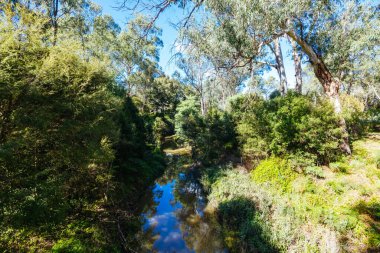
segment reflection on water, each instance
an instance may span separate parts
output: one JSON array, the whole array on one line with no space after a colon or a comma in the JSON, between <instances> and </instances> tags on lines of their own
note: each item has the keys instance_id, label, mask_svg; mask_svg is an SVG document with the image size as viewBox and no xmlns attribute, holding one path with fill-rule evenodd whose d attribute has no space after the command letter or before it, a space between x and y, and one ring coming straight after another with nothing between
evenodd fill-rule
<instances>
[{"instance_id":1,"label":"reflection on water","mask_svg":"<svg viewBox=\"0 0 380 253\"><path fill-rule=\"evenodd\" d=\"M214 217L210 214L204 211L206 204L206 199L198 179L198 174L196 170L190 168L184 169L179 161L174 160L166 172L157 182L152 191L154 196L154 201L146 206L142 216L144 219L144 224L143 228L144 232L145 249L149 252L228 252L224 249L221 237L219 227Z\"/></svg>"}]
</instances>

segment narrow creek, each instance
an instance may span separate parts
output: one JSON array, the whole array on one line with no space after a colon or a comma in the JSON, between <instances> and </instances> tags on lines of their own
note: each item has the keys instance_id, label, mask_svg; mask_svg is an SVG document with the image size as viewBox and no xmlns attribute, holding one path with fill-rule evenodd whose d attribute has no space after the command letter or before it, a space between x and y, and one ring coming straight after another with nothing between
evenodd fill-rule
<instances>
[{"instance_id":1,"label":"narrow creek","mask_svg":"<svg viewBox=\"0 0 380 253\"><path fill-rule=\"evenodd\" d=\"M171 157L168 167L163 176L156 180L155 184L147 194L147 196L150 200L145 199L144 207L141 216L143 220L144 248L147 252L174 252L178 253L185 252L227 252L224 246L219 226L215 217L211 214L204 211L208 201L199 181L199 174L197 170L189 166L179 157Z\"/></svg>"}]
</instances>

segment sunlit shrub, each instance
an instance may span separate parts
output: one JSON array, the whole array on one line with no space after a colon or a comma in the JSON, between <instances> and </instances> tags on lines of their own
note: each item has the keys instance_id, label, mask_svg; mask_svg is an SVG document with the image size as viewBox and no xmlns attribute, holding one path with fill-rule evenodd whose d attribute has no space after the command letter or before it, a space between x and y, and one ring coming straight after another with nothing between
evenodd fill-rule
<instances>
[{"instance_id":1,"label":"sunlit shrub","mask_svg":"<svg viewBox=\"0 0 380 253\"><path fill-rule=\"evenodd\" d=\"M231 101L231 112L237 124L238 138L242 147L242 153L248 158L252 158L256 157L263 158L270 156L272 154L279 156L293 156L309 165L317 163L324 164L337 159L341 153L339 146L342 140L342 132L338 125L338 120L331 105L328 101L321 99L313 102L311 97L290 93L283 97L278 97L267 101L260 97L250 95L236 98Z\"/></svg>"},{"instance_id":2,"label":"sunlit shrub","mask_svg":"<svg viewBox=\"0 0 380 253\"><path fill-rule=\"evenodd\" d=\"M236 129L238 136L238 140L240 144L240 148L243 156L246 158L251 160L256 159L261 159L265 158L269 155L270 151L271 134L270 119L272 113L267 108L269 104L260 97L255 95L241 95L232 98L230 101L230 110L235 123L237 124Z\"/></svg>"},{"instance_id":3,"label":"sunlit shrub","mask_svg":"<svg viewBox=\"0 0 380 253\"><path fill-rule=\"evenodd\" d=\"M78 252L76 253L86 252L85 250L85 246L78 240L73 238L69 238L71 239L59 240L54 246L53 245L52 252L56 253L71 252Z\"/></svg>"},{"instance_id":4,"label":"sunlit shrub","mask_svg":"<svg viewBox=\"0 0 380 253\"><path fill-rule=\"evenodd\" d=\"M365 133L368 124L366 124L365 106L363 102L353 96L347 95L341 95L341 100L343 111L343 116L346 122L348 130L350 137L354 137L355 138L359 137Z\"/></svg>"},{"instance_id":5,"label":"sunlit shrub","mask_svg":"<svg viewBox=\"0 0 380 253\"><path fill-rule=\"evenodd\" d=\"M269 183L273 186L280 190L287 191L291 185L290 185L293 180L297 177L297 173L293 171L289 164L286 160L280 158L274 157L270 158L262 161L251 173L252 180L258 183Z\"/></svg>"}]
</instances>

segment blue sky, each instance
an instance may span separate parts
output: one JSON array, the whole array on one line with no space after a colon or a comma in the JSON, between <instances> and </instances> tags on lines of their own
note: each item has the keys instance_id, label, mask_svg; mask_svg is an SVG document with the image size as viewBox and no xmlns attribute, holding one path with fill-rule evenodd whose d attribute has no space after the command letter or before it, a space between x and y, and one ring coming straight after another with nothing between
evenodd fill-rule
<instances>
[{"instance_id":1,"label":"blue sky","mask_svg":"<svg viewBox=\"0 0 380 253\"><path fill-rule=\"evenodd\" d=\"M171 76L176 69L174 62L170 62L172 55L172 48L175 42L177 36L177 32L175 28L171 24L185 15L182 12L179 8L170 8L161 15L156 24L158 27L162 29L162 39L164 46L161 51L160 56L160 61L159 63L163 70L167 75ZM103 7L103 14L107 14L112 16L117 23L122 27L127 23L128 19L134 18L133 17L130 11L122 11L115 8L117 5L117 0L92 0L96 3Z\"/></svg>"},{"instance_id":2,"label":"blue sky","mask_svg":"<svg viewBox=\"0 0 380 253\"><path fill-rule=\"evenodd\" d=\"M172 49L174 46L175 40L177 36L177 32L171 23L174 23L184 17L185 15L181 9L177 8L170 8L163 13L159 18L156 25L162 29L162 40L164 45L161 51L160 56L160 61L159 63L164 72L168 75L171 76L176 69L175 63L170 60L173 54L174 53ZM116 9L118 0L92 0L103 8L103 14L107 14L112 16L117 23L122 27L127 23L128 19L134 18L133 17L130 11L124 11ZM282 43L282 48L284 56L284 63L289 84L289 87L294 87L295 80L293 62L290 55L290 45L287 43ZM264 74L265 78L272 76L278 79L278 76L275 70L273 70Z\"/></svg>"}]
</instances>

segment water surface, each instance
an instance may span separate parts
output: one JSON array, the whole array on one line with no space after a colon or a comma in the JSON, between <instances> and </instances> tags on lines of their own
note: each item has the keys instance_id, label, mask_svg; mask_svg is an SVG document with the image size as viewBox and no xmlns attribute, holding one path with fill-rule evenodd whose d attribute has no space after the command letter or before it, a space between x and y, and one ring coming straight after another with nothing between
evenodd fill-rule
<instances>
[{"instance_id":1,"label":"water surface","mask_svg":"<svg viewBox=\"0 0 380 253\"><path fill-rule=\"evenodd\" d=\"M152 190L154 202L146 205L143 215L144 223L143 228L145 239L145 249L149 252L174 252L178 253L187 252L227 252L224 247L219 226L212 214L205 212L207 200L199 182L199 177L196 169L179 166L171 166L163 176L157 180L155 185Z\"/></svg>"}]
</instances>

